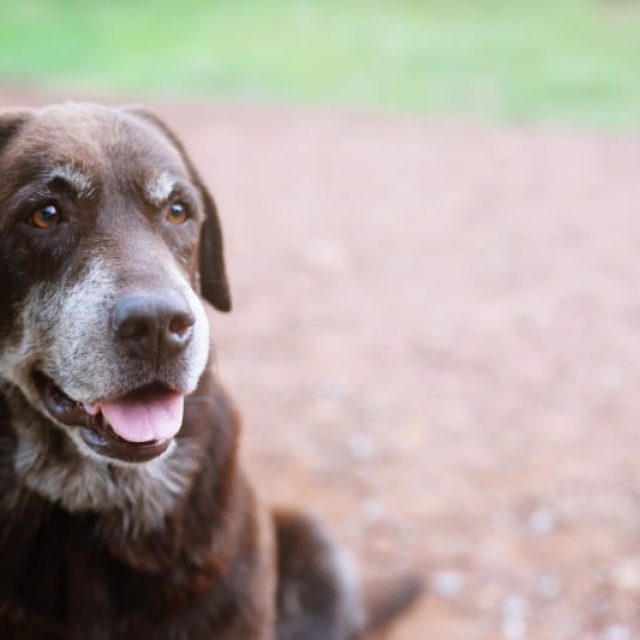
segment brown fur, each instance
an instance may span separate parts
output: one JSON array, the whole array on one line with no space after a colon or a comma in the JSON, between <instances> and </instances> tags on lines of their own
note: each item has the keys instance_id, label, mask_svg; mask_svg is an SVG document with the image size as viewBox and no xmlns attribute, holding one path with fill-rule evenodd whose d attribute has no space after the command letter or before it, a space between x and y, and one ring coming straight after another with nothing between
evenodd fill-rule
<instances>
[{"instance_id":1,"label":"brown fur","mask_svg":"<svg viewBox=\"0 0 640 640\"><path fill-rule=\"evenodd\" d=\"M0 489L0 636L7 640L69 639L80 640L203 640L346 640L360 636L372 620L384 625L415 598L419 588L411 581L401 582L392 598L377 598L378 616L368 610L355 570L319 524L297 513L267 513L255 496L237 457L239 424L236 411L205 361L206 323L194 290L222 312L231 307L219 221L213 200L174 134L158 118L138 109L117 110L87 105L67 105L44 110L0 112ZM187 393L184 421L173 447L162 457L134 465L98 455L83 444L79 428L58 422L43 405L34 371L43 372L79 403L122 393L157 378ZM122 290L170 286L184 295L196 315L195 339L184 352L153 368L125 353L105 321ZM182 198L190 202L192 219L178 230L157 221L167 182L164 172L184 182ZM64 229L40 234L24 222L44 200L62 201L67 212Z\"/></svg>"}]
</instances>

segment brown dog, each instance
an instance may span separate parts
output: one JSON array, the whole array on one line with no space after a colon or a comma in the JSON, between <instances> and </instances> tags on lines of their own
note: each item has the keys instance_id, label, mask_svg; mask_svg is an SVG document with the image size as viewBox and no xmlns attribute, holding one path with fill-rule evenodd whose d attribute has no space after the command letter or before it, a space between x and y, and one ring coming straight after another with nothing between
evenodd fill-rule
<instances>
[{"instance_id":1,"label":"brown dog","mask_svg":"<svg viewBox=\"0 0 640 640\"><path fill-rule=\"evenodd\" d=\"M368 600L345 556L315 522L297 514L268 514L258 502L237 462L238 421L234 409L209 368L209 328L201 296L221 312L231 309L220 226L212 199L175 136L158 119L142 110L68 104L39 110L0 112L0 635L3 639L154 640L343 640L360 636L367 628L392 618L417 595L416 581L400 581L385 597Z\"/></svg>"}]
</instances>

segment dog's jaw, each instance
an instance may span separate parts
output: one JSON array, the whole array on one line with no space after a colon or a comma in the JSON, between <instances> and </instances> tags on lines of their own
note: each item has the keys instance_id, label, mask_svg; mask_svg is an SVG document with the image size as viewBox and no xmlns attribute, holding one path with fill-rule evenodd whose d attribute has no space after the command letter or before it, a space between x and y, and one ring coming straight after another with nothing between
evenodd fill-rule
<instances>
[{"instance_id":1,"label":"dog's jaw","mask_svg":"<svg viewBox=\"0 0 640 640\"><path fill-rule=\"evenodd\" d=\"M23 487L71 512L91 512L99 515L119 514L121 534L135 536L162 526L165 516L174 510L186 493L201 462L202 455L197 446L186 439L177 439L165 454L144 464L131 464L108 460L96 454L76 435L63 433L32 407L17 389L2 384L0 389L7 401L11 415L22 417L12 421L14 431L11 445L3 441L2 446L12 451L3 452L3 464L7 464L6 458L11 458L15 476ZM19 507L20 491L4 493L1 504L10 511Z\"/></svg>"}]
</instances>

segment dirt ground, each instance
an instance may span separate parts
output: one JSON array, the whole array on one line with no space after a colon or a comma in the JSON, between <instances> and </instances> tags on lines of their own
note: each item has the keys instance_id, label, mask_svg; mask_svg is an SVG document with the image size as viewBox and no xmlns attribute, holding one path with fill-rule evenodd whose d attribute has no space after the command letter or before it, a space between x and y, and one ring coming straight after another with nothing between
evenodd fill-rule
<instances>
[{"instance_id":1,"label":"dirt ground","mask_svg":"<svg viewBox=\"0 0 640 640\"><path fill-rule=\"evenodd\" d=\"M216 196L225 227L235 310L213 322L220 374L236 398L245 419L244 454L263 495L273 502L300 505L323 516L370 570L412 568L424 574L431 592L385 638L396 640L566 640L629 640L640 637L640 220L640 135L599 134L549 128L502 128L433 120L304 109L223 105L164 105L155 107L183 137ZM0 105L43 101L42 95L0 90Z\"/></svg>"}]
</instances>

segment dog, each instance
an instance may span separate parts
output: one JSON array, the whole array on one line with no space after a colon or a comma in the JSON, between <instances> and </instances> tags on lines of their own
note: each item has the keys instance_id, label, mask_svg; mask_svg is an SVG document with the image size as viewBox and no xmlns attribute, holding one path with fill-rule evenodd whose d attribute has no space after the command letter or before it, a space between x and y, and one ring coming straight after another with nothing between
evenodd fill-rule
<instances>
[{"instance_id":1,"label":"dog","mask_svg":"<svg viewBox=\"0 0 640 640\"><path fill-rule=\"evenodd\" d=\"M144 109L68 103L44 108L0 111L0 636L5 640L349 640L388 623L418 597L420 581L410 576L375 585L363 584L351 560L316 520L294 511L270 511L256 498L246 472L238 464L239 415L212 371L207 306L226 313L231 307L220 223L214 201L177 137L159 118Z\"/></svg>"}]
</instances>

